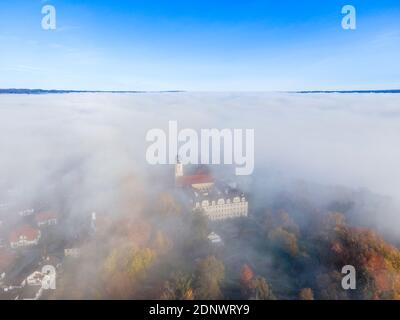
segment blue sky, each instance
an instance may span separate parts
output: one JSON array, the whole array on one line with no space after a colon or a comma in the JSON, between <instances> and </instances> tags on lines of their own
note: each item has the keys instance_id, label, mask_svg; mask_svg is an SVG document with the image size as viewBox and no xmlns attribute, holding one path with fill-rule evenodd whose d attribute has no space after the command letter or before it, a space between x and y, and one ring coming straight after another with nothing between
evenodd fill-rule
<instances>
[{"instance_id":1,"label":"blue sky","mask_svg":"<svg viewBox=\"0 0 400 320\"><path fill-rule=\"evenodd\" d=\"M65 0L14 0L0 3L0 87L105 90L169 90L218 91L328 90L343 89L389 89L400 88L400 4L398 0L360 0L338 1L334 0L272 1L218 1L200 0L187 1ZM57 30L48 31L41 29L41 8L47 4L54 5L57 13ZM357 30L343 30L341 8L349 3L357 8Z\"/></svg>"}]
</instances>

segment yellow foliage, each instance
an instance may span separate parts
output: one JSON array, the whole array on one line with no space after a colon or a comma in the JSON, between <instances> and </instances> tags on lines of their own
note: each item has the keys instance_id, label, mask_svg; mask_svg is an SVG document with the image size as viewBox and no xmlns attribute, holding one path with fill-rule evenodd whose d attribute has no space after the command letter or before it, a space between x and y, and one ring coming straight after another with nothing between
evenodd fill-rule
<instances>
[{"instance_id":1,"label":"yellow foliage","mask_svg":"<svg viewBox=\"0 0 400 320\"><path fill-rule=\"evenodd\" d=\"M280 227L275 229L269 233L269 239L272 241L276 242L278 246L280 246L283 250L287 252L293 256L296 256L299 252L296 235L283 229L283 228Z\"/></svg>"},{"instance_id":2,"label":"yellow foliage","mask_svg":"<svg viewBox=\"0 0 400 320\"><path fill-rule=\"evenodd\" d=\"M156 256L154 250L147 248L137 248L133 246L125 246L125 247L113 249L109 255L108 255L103 264L103 280L108 283L113 282L115 286L118 286L117 280L121 282L125 280L124 286L128 285L132 287L135 283L146 275L146 271L151 265L153 263Z\"/></svg>"}]
</instances>

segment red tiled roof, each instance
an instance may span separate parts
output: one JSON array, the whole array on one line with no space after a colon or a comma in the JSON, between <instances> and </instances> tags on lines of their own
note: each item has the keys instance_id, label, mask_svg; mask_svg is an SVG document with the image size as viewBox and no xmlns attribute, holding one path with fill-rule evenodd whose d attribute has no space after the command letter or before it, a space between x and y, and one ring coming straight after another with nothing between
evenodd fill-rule
<instances>
[{"instance_id":1,"label":"red tiled roof","mask_svg":"<svg viewBox=\"0 0 400 320\"><path fill-rule=\"evenodd\" d=\"M33 228L27 225L20 227L12 232L10 236L10 242L18 242L21 236L25 236L27 241L32 241L38 238L39 236L39 230Z\"/></svg>"},{"instance_id":2,"label":"red tiled roof","mask_svg":"<svg viewBox=\"0 0 400 320\"><path fill-rule=\"evenodd\" d=\"M43 222L54 219L57 219L57 215L53 212L50 211L46 212L41 212L36 215L35 220L37 222Z\"/></svg>"},{"instance_id":3,"label":"red tiled roof","mask_svg":"<svg viewBox=\"0 0 400 320\"><path fill-rule=\"evenodd\" d=\"M195 174L197 175L192 175L179 177L177 178L177 182L182 185L189 185L205 183L212 183L214 180L212 176L208 174Z\"/></svg>"}]
</instances>

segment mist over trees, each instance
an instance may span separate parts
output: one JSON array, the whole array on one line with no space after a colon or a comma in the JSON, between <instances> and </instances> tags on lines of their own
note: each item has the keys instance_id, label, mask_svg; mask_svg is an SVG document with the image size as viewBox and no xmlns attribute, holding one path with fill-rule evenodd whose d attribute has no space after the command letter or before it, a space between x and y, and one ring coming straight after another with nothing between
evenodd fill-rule
<instances>
[{"instance_id":1,"label":"mist over trees","mask_svg":"<svg viewBox=\"0 0 400 320\"><path fill-rule=\"evenodd\" d=\"M18 203L1 212L0 239L18 223L16 213L23 207L42 202L57 211L63 227L58 234L46 234L55 243L68 240L87 228L91 212L97 212L96 231L80 242L80 256L64 259L56 290L49 295L49 299L260 299L400 299L399 206L400 177L397 168L400 156L396 143L400 134L398 124L398 98L392 95L361 95L221 94L167 94L110 95L78 94L61 96L0 96L0 148L6 151L0 158L0 203ZM172 117L183 127L200 128L244 127L256 129L256 167L253 176L235 178L249 196L251 214L245 219L235 219L217 223L209 222L202 211L190 212L173 191L173 166L149 166L145 160L145 132L152 127L164 128ZM357 290L343 290L341 268L349 263L357 269ZM6 268L8 262L21 261L23 254L0 248L0 268ZM231 176L230 167L212 167L214 174L219 177ZM223 245L213 245L207 238L212 230L222 237ZM46 255L52 253L52 246L43 246Z\"/></svg>"}]
</instances>

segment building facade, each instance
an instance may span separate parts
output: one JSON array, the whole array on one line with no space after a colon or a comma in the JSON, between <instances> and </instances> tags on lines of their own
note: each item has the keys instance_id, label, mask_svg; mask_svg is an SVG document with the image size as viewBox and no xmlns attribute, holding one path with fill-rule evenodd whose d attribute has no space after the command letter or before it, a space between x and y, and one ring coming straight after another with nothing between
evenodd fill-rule
<instances>
[{"instance_id":1,"label":"building facade","mask_svg":"<svg viewBox=\"0 0 400 320\"><path fill-rule=\"evenodd\" d=\"M226 197L221 197L214 200L206 200L196 201L195 204L194 209L202 209L210 220L222 220L230 218L247 217L248 213L248 202L244 196L240 197L241 196Z\"/></svg>"},{"instance_id":2,"label":"building facade","mask_svg":"<svg viewBox=\"0 0 400 320\"><path fill-rule=\"evenodd\" d=\"M176 186L184 189L189 199L193 211L201 209L210 220L223 220L232 218L247 217L249 210L249 205L244 193L237 188L234 188L223 183L219 183L215 182L213 177L206 167L201 167L189 174L185 174L183 166L177 158L177 162L175 170L175 176Z\"/></svg>"}]
</instances>

